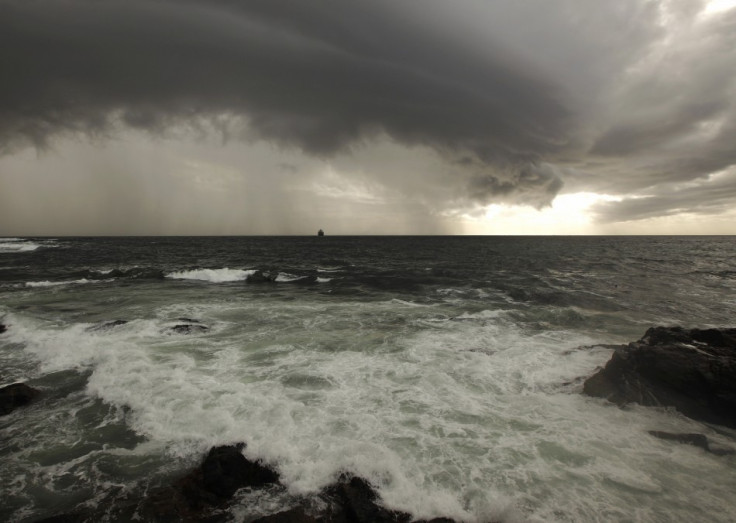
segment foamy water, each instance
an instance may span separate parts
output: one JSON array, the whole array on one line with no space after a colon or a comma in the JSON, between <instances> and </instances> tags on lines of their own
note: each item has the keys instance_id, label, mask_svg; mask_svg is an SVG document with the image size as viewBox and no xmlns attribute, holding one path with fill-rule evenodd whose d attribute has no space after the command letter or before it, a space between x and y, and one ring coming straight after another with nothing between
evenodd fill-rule
<instances>
[{"instance_id":1,"label":"foamy water","mask_svg":"<svg viewBox=\"0 0 736 523\"><path fill-rule=\"evenodd\" d=\"M716 445L736 446L733 431L697 423L666 409L632 407L624 410L580 394L583 380L609 359L612 350L601 345L630 339L619 331L637 316L624 309L606 310L606 305L551 303L547 293L539 303L495 286L450 286L448 280L416 291L382 291L395 274L382 274L382 280L360 279L382 290L367 295L342 286L344 278L306 288L297 283L314 268L287 271L280 285L222 287L219 283L244 280L249 269L216 269L166 270L167 279L117 287L84 285L14 290L0 312L0 321L10 327L0 338L4 381L35 380L49 391L45 401L0 420L9 442L1 455L5 471L2 483L5 519L32 520L60 506L72 507L86 496L101 503L163 481L194 463L210 446L245 440L247 456L264 460L280 472L286 490L260 498L243 493L233 512L246 520L316 493L344 470L360 474L376 485L385 505L424 518L446 516L465 521L731 521L735 518L736 459L650 437L647 430L705 433ZM183 336L171 327L191 321L208 328ZM204 282L200 287L170 288L173 278ZM70 305L88 304L84 315ZM644 332L636 322L630 330Z\"/></svg>"}]
</instances>

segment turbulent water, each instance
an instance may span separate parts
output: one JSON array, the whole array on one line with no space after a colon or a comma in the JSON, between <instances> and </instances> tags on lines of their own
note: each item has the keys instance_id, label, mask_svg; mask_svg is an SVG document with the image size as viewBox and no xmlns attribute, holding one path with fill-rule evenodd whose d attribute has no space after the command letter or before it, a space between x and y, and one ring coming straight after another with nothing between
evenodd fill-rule
<instances>
[{"instance_id":1,"label":"turbulent water","mask_svg":"<svg viewBox=\"0 0 736 523\"><path fill-rule=\"evenodd\" d=\"M0 386L22 380L43 391L41 400L0 419L0 520L30 521L87 507L103 507L140 498L148 489L166 484L192 467L212 445L246 441L246 456L263 460L280 472L285 488L259 493L241 491L232 510L233 521L246 521L293 505L335 480L342 470L359 474L375 484L384 504L421 518L444 516L467 521L736 521L736 458L653 438L646 431L700 432L719 445L736 447L736 432L691 421L671 410L639 407L623 409L581 394L582 381L610 358L612 344L637 340L649 326L679 324L686 327L733 326L736 308L736 239L728 237L333 237L309 238L136 238L0 239L0 322L9 328L0 337ZM246 281L249 276L276 275L275 281Z\"/></svg>"}]
</instances>

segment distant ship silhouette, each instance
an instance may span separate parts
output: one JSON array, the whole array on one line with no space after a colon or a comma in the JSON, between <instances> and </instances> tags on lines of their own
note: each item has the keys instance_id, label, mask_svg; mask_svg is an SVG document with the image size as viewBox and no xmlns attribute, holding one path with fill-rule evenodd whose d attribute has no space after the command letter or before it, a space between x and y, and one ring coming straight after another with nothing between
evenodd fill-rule
<instances>
[{"instance_id":1,"label":"distant ship silhouette","mask_svg":"<svg viewBox=\"0 0 736 523\"><path fill-rule=\"evenodd\" d=\"M319 236L324 236L325 232L321 229L320 228L317 234Z\"/></svg>"}]
</instances>

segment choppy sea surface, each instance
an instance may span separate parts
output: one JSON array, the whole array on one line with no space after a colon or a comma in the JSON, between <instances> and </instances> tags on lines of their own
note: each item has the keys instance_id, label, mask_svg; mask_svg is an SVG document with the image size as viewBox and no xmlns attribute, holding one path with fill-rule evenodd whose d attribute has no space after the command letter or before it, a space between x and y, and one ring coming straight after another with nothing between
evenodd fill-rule
<instances>
[{"instance_id":1,"label":"choppy sea surface","mask_svg":"<svg viewBox=\"0 0 736 523\"><path fill-rule=\"evenodd\" d=\"M736 521L736 456L713 456L701 449L652 438L646 431L701 432L717 444L736 448L736 431L688 420L673 410L633 406L623 409L581 394L583 380L611 357L611 345L637 340L649 326L678 324L687 327L734 326L736 315L736 237L324 237L112 238L0 238L0 322L9 328L0 337L0 386L22 380L44 391L40 401L0 418L0 521L31 521L88 507L104 507L139 497L189 470L212 445L246 441L246 456L263 460L280 472L285 488L259 493L241 491L231 512L233 521L246 521L291 506L330 483L344 470L358 474L375 484L384 504L422 518L446 516L465 521L548 522L630 521L645 522ZM277 276L274 281L247 282L258 271Z\"/></svg>"}]
</instances>

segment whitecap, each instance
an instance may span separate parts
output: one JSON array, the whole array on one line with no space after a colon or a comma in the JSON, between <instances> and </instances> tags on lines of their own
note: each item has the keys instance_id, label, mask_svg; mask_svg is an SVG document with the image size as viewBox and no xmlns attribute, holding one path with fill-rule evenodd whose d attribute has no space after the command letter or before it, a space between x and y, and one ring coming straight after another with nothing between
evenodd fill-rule
<instances>
[{"instance_id":1,"label":"whitecap","mask_svg":"<svg viewBox=\"0 0 736 523\"><path fill-rule=\"evenodd\" d=\"M28 287L51 287L67 285L80 284L98 283L98 281L90 280L83 278L82 279L69 281L47 281L27 282L24 284ZM106 281L112 281L111 279Z\"/></svg>"},{"instance_id":2,"label":"whitecap","mask_svg":"<svg viewBox=\"0 0 736 523\"><path fill-rule=\"evenodd\" d=\"M290 282L299 280L304 278L304 276L300 276L282 272L277 275L277 276L275 280L277 282Z\"/></svg>"},{"instance_id":3,"label":"whitecap","mask_svg":"<svg viewBox=\"0 0 736 523\"><path fill-rule=\"evenodd\" d=\"M204 281L214 283L220 283L240 281L246 280L248 276L254 274L256 270L231 269L227 268L222 268L220 269L198 269L186 271L180 271L166 274L167 278L175 279Z\"/></svg>"}]
</instances>

